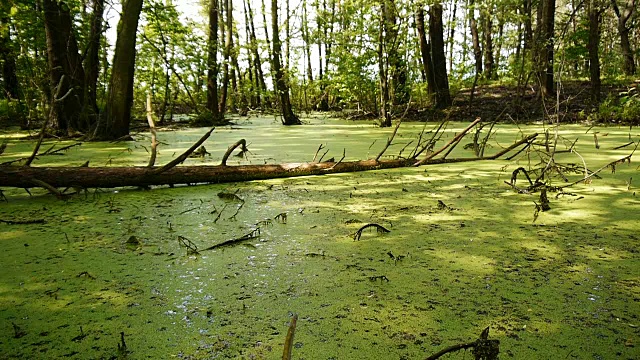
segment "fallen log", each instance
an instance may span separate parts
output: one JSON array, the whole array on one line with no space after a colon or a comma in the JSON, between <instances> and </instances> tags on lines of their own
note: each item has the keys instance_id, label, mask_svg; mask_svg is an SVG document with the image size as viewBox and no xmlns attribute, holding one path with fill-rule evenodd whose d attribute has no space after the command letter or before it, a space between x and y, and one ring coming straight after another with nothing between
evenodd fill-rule
<instances>
[{"instance_id":1,"label":"fallen log","mask_svg":"<svg viewBox=\"0 0 640 360\"><path fill-rule=\"evenodd\" d=\"M222 183L290 177L362 171L403 167L411 165L415 161L402 159L404 160L385 160L381 161L367 160L337 163L332 162L312 163L289 163L273 165L208 166L178 166L162 172L157 171L159 167L145 167L141 166L131 167L0 167L0 187L16 187L23 188L42 187L33 182L42 181L55 188L66 187L97 188L108 188L132 186L144 186L205 183Z\"/></svg>"},{"instance_id":2,"label":"fallen log","mask_svg":"<svg viewBox=\"0 0 640 360\"><path fill-rule=\"evenodd\" d=\"M328 174L408 167L415 165L415 159L381 160L370 159L350 162L291 163L267 165L211 166L178 166L162 172L158 172L159 167L146 167L142 166L130 167L16 167L12 166L0 167L0 187L15 187L22 188L43 187L37 184L45 183L51 187L56 188L76 187L85 188L109 188L133 186L146 186L213 183L223 183ZM486 160L492 160L496 157L478 158L429 159L424 165Z\"/></svg>"},{"instance_id":3,"label":"fallen log","mask_svg":"<svg viewBox=\"0 0 640 360\"><path fill-rule=\"evenodd\" d=\"M105 167L58 167L0 166L0 187L13 187L24 188L41 187L58 196L62 195L56 188L92 188L139 187L184 184L223 183L316 175L364 171L425 165L486 160L495 160L522 145L527 146L535 139L537 133L523 138L491 156L449 159L445 157L433 158L456 141L451 141L437 151L428 155L424 159L417 161L417 154L411 157L392 160L373 159L343 162L344 157L337 162L333 161L255 165L226 166L226 158L235 147L242 145L242 153L247 152L245 140L241 140L229 148L221 164L216 166L176 166L183 161L210 136L215 128L211 128L203 137L184 153L169 163L163 166ZM477 119L453 140L459 140L471 128L481 120Z\"/></svg>"}]
</instances>

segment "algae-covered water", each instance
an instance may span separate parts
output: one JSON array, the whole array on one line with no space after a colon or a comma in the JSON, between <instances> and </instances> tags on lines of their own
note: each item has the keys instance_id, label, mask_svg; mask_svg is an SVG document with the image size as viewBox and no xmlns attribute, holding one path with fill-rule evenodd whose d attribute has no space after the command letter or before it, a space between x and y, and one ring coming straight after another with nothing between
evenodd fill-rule
<instances>
[{"instance_id":1,"label":"algae-covered water","mask_svg":"<svg viewBox=\"0 0 640 360\"><path fill-rule=\"evenodd\" d=\"M533 218L538 195L517 194L506 184L515 168L534 166L541 160L535 152L523 153L512 160L487 161L241 183L153 189L102 189L60 201L40 190L32 190L33 197L18 189L3 189L9 202L0 204L0 220L41 220L45 223L0 225L0 359L64 358L77 359L116 358L123 331L128 359L210 359L215 358L280 359L291 314L299 314L292 353L294 359L421 359L448 346L476 339L484 327L491 326L490 338L499 340L502 359L636 359L640 357L640 174L634 161L600 172L602 178L568 188L564 194L549 193L551 209ZM204 146L212 156L187 160L187 164L218 164L227 146L244 137L250 144L248 159L233 158L228 165L310 161L321 143L329 150L327 157L350 160L375 157L393 129L314 116L302 127L283 127L273 118L240 119L237 126L216 129ZM558 150L566 149L577 137L576 154L558 154L558 162L586 163L592 171L631 152L632 146L613 151L616 146L639 140L640 130L620 127L592 128L570 125L561 127ZM135 142L84 144L58 156L40 157L34 164L79 165L90 159L92 166L146 165L148 136L140 133ZM191 145L206 129L160 132L159 163L165 163ZM490 141L489 154L542 127L502 125ZM403 124L387 155L394 156L421 131L424 124ZM1 161L29 155L33 143L11 140ZM210 251L202 249L259 229L259 237ZM376 223L390 230L389 234L366 230L357 242L352 235L366 223ZM453 123L439 144L443 144L468 124ZM192 241L201 254L189 254L178 239ZM450 156L472 156L472 150L460 146ZM471 354L458 353L447 358L468 359ZM599 150L594 147L594 132L598 132ZM218 194L235 193L240 200ZM571 181L582 175L570 174Z\"/></svg>"}]
</instances>

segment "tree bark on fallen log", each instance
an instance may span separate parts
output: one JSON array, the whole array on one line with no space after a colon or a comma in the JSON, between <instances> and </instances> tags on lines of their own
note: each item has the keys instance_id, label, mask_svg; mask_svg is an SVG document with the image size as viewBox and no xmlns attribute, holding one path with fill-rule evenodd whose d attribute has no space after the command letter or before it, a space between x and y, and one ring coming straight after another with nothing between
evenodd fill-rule
<instances>
[{"instance_id":1,"label":"tree bark on fallen log","mask_svg":"<svg viewBox=\"0 0 640 360\"><path fill-rule=\"evenodd\" d=\"M23 188L42 187L38 182L43 182L55 188L73 187L88 188L108 188L132 186L143 186L208 183L222 183L292 177L387 169L414 166L415 159L385 160L378 161L371 159L367 160L345 162L299 163L289 163L273 165L208 166L178 166L159 173L155 171L158 167L9 167L0 168L0 187L16 187ZM494 158L454 158L450 159L431 159L423 165L485 160L490 160Z\"/></svg>"},{"instance_id":2,"label":"tree bark on fallen log","mask_svg":"<svg viewBox=\"0 0 640 360\"><path fill-rule=\"evenodd\" d=\"M447 159L446 155L435 160L434 156L451 145L451 141L433 154L428 155L418 163L415 156L407 159L385 160L372 159L346 162L340 161L277 164L269 165L250 165L228 166L224 162L219 166L176 166L189 156L201 143L205 141L214 129L212 128L195 144L183 154L164 166L110 167L32 167L0 166L0 187L14 187L23 188L42 187L59 196L63 195L56 188L109 188L133 186L142 187L164 185L214 183L223 183L328 174L397 168L423 165L486 160L495 160L522 145L527 146L538 134L529 135L491 156ZM472 127L471 125L453 139L458 141ZM243 142L243 152L247 150ZM478 124L478 118L472 125ZM232 147L240 145L243 140Z\"/></svg>"},{"instance_id":3,"label":"tree bark on fallen log","mask_svg":"<svg viewBox=\"0 0 640 360\"><path fill-rule=\"evenodd\" d=\"M334 167L335 162L309 163L290 163L274 165L209 166L178 166L157 174L156 168L139 167L22 167L0 168L0 187L18 187L23 188L42 187L34 183L34 179L42 181L53 187L109 188L118 187L208 183L222 183L290 177L362 171L403 167L412 165L415 161L407 160L386 160L382 161L368 160L343 162Z\"/></svg>"}]
</instances>

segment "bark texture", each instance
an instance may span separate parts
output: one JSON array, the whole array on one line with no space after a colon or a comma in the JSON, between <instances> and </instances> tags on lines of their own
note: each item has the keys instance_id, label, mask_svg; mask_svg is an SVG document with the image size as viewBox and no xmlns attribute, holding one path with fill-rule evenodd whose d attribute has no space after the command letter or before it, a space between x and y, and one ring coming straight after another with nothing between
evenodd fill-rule
<instances>
[{"instance_id":1,"label":"bark texture","mask_svg":"<svg viewBox=\"0 0 640 360\"><path fill-rule=\"evenodd\" d=\"M290 100L289 90L285 75L281 65L281 44L278 27L278 11L277 0L271 0L272 20L272 41L273 45L272 60L272 64L276 82L275 86L279 97L282 114L282 125L298 125L302 123L297 116L293 112Z\"/></svg>"},{"instance_id":2,"label":"bark texture","mask_svg":"<svg viewBox=\"0 0 640 360\"><path fill-rule=\"evenodd\" d=\"M436 95L435 93L436 104L436 108L445 108L450 106L452 102L450 96L448 78L446 66L445 48L443 32L444 30L442 18L443 8L441 4L435 4L430 6L429 13L429 32L431 43L431 53L434 72Z\"/></svg>"},{"instance_id":3,"label":"bark texture","mask_svg":"<svg viewBox=\"0 0 640 360\"><path fill-rule=\"evenodd\" d=\"M123 4L123 9L118 26L118 32L109 86L106 117L99 127L96 134L98 139L118 139L129 136L131 116L131 108L133 104L133 86L136 52L135 48L137 27L142 5L142 0L127 0Z\"/></svg>"},{"instance_id":4,"label":"bark texture","mask_svg":"<svg viewBox=\"0 0 640 360\"><path fill-rule=\"evenodd\" d=\"M272 165L216 166L178 166L157 174L158 167L93 167L0 167L0 187L5 186L26 188L39 187L38 180L43 181L54 187L111 188L116 187L208 183L221 183L254 180L361 171L411 166L415 161L403 159L404 160L384 160L380 161L370 160L336 163L331 162L313 163L295 163Z\"/></svg>"},{"instance_id":5,"label":"bark texture","mask_svg":"<svg viewBox=\"0 0 640 360\"><path fill-rule=\"evenodd\" d=\"M208 52L207 65L207 108L210 112L214 121L215 121L219 118L218 99L218 83L217 85L218 69L217 55L218 47L218 21L219 17L218 0L210 0L209 7L209 32L207 48Z\"/></svg>"}]
</instances>

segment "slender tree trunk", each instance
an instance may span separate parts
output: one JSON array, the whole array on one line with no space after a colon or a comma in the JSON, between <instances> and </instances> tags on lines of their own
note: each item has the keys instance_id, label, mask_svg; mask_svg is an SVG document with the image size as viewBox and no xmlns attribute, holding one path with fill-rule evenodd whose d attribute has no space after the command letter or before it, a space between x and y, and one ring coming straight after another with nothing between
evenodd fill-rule
<instances>
[{"instance_id":1,"label":"slender tree trunk","mask_svg":"<svg viewBox=\"0 0 640 360\"><path fill-rule=\"evenodd\" d=\"M435 87L435 76L433 70L430 45L427 40L425 31L424 12L422 6L418 6L416 13L416 30L418 34L420 49L420 51L423 69L427 83L427 89L431 102L433 103L436 90Z\"/></svg>"},{"instance_id":2,"label":"slender tree trunk","mask_svg":"<svg viewBox=\"0 0 640 360\"><path fill-rule=\"evenodd\" d=\"M483 8L481 11L480 21L481 20L483 43L484 71L484 75L485 79L490 80L493 76L494 66L493 47L493 43L492 36L493 38L492 20L490 12L490 9ZM491 6L490 4L485 6Z\"/></svg>"},{"instance_id":3,"label":"slender tree trunk","mask_svg":"<svg viewBox=\"0 0 640 360\"><path fill-rule=\"evenodd\" d=\"M621 12L617 4L617 0L611 0L613 8L618 20L617 25L618 31L620 35L621 41L622 55L624 60L623 65L623 70L626 75L634 75L636 72L636 67L634 59L633 52L629 38L629 34L631 30L627 25L628 20L630 19L635 10L637 12L637 0L626 0Z\"/></svg>"},{"instance_id":4,"label":"slender tree trunk","mask_svg":"<svg viewBox=\"0 0 640 360\"><path fill-rule=\"evenodd\" d=\"M2 63L2 75L3 83L2 94L0 94L0 98L6 97L11 100L15 100L19 99L19 84L16 71L17 72L15 52L11 45L11 27L9 26L9 22L11 7L9 1L0 5L0 56Z\"/></svg>"},{"instance_id":5,"label":"slender tree trunk","mask_svg":"<svg viewBox=\"0 0 640 360\"><path fill-rule=\"evenodd\" d=\"M482 57L482 50L480 46L480 40L477 23L476 21L474 12L475 12L474 0L469 0L469 8L468 12L470 32L471 32L473 49L475 64L476 75L482 74L483 70Z\"/></svg>"},{"instance_id":6,"label":"slender tree trunk","mask_svg":"<svg viewBox=\"0 0 640 360\"><path fill-rule=\"evenodd\" d=\"M142 0L127 0L123 3L121 17L118 26L118 33L114 55L108 94L106 117L103 126L98 126L97 137L103 139L117 139L129 136L131 116L131 109L133 102L133 86L136 51L135 52L137 26L142 6Z\"/></svg>"},{"instance_id":7,"label":"slender tree trunk","mask_svg":"<svg viewBox=\"0 0 640 360\"><path fill-rule=\"evenodd\" d=\"M600 36L600 8L597 0L589 0L588 5L589 32L588 43L589 61L591 92L591 98L595 107L600 101L601 82L600 75L600 64L598 50L599 50Z\"/></svg>"},{"instance_id":8,"label":"slender tree trunk","mask_svg":"<svg viewBox=\"0 0 640 360\"><path fill-rule=\"evenodd\" d=\"M245 83L245 79L239 65L238 58L239 49L237 50L234 48L231 53L231 58L233 67L237 76L237 87L234 86L234 92L238 109L238 114L242 116L246 116L248 112L248 104L249 102L245 93L246 88ZM233 31L238 46L240 45L240 41L238 31ZM247 73L251 74L251 66L249 63L249 67ZM248 58L250 59L250 54L248 54Z\"/></svg>"},{"instance_id":9,"label":"slender tree trunk","mask_svg":"<svg viewBox=\"0 0 640 360\"><path fill-rule=\"evenodd\" d=\"M219 10L218 0L210 0L209 5L209 29L207 49L208 50L207 67L207 109L211 114L213 123L219 121L220 117L218 103L218 84L217 82L219 67L217 59L218 47L218 32Z\"/></svg>"},{"instance_id":10,"label":"slender tree trunk","mask_svg":"<svg viewBox=\"0 0 640 360\"><path fill-rule=\"evenodd\" d=\"M282 121L283 125L298 125L302 123L293 112L290 101L289 90L285 74L281 66L280 58L281 56L281 43L279 38L278 19L278 9L277 0L272 0L271 4L272 18L272 40L273 44L272 59L272 65L276 80L275 85L280 101L280 103L282 114Z\"/></svg>"},{"instance_id":11,"label":"slender tree trunk","mask_svg":"<svg viewBox=\"0 0 640 360\"><path fill-rule=\"evenodd\" d=\"M388 108L390 96L389 97L388 74L388 56L385 56L387 51L385 51L388 44L384 43L386 38L385 33L388 31L387 26L386 14L389 10L387 8L387 0L382 0L381 4L379 22L378 51L379 85L380 83L380 127L390 127L392 123L390 113Z\"/></svg>"},{"instance_id":12,"label":"slender tree trunk","mask_svg":"<svg viewBox=\"0 0 640 360\"><path fill-rule=\"evenodd\" d=\"M455 42L455 30L457 23L456 17L457 13L457 0L452 0L453 4L453 9L451 13L450 27L449 32L448 39L447 44L448 42L448 51L449 57L448 61L449 65L448 67L450 72L453 73L453 50Z\"/></svg>"},{"instance_id":13,"label":"slender tree trunk","mask_svg":"<svg viewBox=\"0 0 640 360\"><path fill-rule=\"evenodd\" d=\"M401 47L402 40L399 36L399 27L397 20L398 11L393 1L389 1L386 5L387 9L385 13L385 43L386 55L388 59L388 66L387 70L390 81L389 95L394 105L405 104L409 101L409 90L407 86L407 74L406 63L399 51Z\"/></svg>"},{"instance_id":14,"label":"slender tree trunk","mask_svg":"<svg viewBox=\"0 0 640 360\"><path fill-rule=\"evenodd\" d=\"M539 21L537 26L534 53L534 63L540 86L540 92L541 96L551 96L554 92L554 36L555 14L555 0L541 0L539 7Z\"/></svg>"},{"instance_id":15,"label":"slender tree trunk","mask_svg":"<svg viewBox=\"0 0 640 360\"><path fill-rule=\"evenodd\" d=\"M246 0L245 3L246 4L250 27L250 39L251 43L250 45L254 58L254 65L256 77L256 82L259 92L266 92L267 90L265 82L264 75L262 68L262 61L259 54L258 49L258 43L256 37L256 35L252 10L250 6L250 1ZM258 95L258 103L260 103L260 95Z\"/></svg>"},{"instance_id":16,"label":"slender tree trunk","mask_svg":"<svg viewBox=\"0 0 640 360\"><path fill-rule=\"evenodd\" d=\"M324 80L324 72L329 70L325 67L328 63L328 47L326 43L328 42L328 27L326 23L327 21L327 9L326 0L322 0L322 10L320 10L320 3L318 0L318 6L316 12L317 14L321 13L322 15L316 18L317 22L318 34L322 34L324 37L318 36L318 46L319 68L320 92L320 102L318 110L323 111L328 111L329 109L328 97L326 91L326 86ZM324 53L323 50L323 44L324 46Z\"/></svg>"},{"instance_id":17,"label":"slender tree trunk","mask_svg":"<svg viewBox=\"0 0 640 360\"><path fill-rule=\"evenodd\" d=\"M451 99L449 91L449 86L446 66L445 47L444 43L442 15L443 9L441 4L435 4L430 6L429 11L429 34L431 42L431 54L433 66L436 92L436 108L445 108L451 106Z\"/></svg>"},{"instance_id":18,"label":"slender tree trunk","mask_svg":"<svg viewBox=\"0 0 640 360\"><path fill-rule=\"evenodd\" d=\"M98 114L97 101L97 85L99 76L100 62L99 63L100 42L102 35L102 30L104 7L104 0L93 0L92 4L93 10L90 22L90 32L88 40L88 47L85 61L86 79L85 81L87 90L86 95L86 100L89 105L94 107L94 112Z\"/></svg>"},{"instance_id":19,"label":"slender tree trunk","mask_svg":"<svg viewBox=\"0 0 640 360\"><path fill-rule=\"evenodd\" d=\"M291 41L290 16L290 0L285 0L285 70L288 72L290 68L290 45Z\"/></svg>"},{"instance_id":20,"label":"slender tree trunk","mask_svg":"<svg viewBox=\"0 0 640 360\"><path fill-rule=\"evenodd\" d=\"M494 64L492 73L493 75L493 79L498 79L498 71L500 66L502 46L503 45L504 17L500 14L496 17L498 17L498 32L497 43L494 59Z\"/></svg>"},{"instance_id":21,"label":"slender tree trunk","mask_svg":"<svg viewBox=\"0 0 640 360\"><path fill-rule=\"evenodd\" d=\"M533 39L532 16L532 0L523 0L523 5L524 27L524 49L527 50L532 48L531 43Z\"/></svg>"},{"instance_id":22,"label":"slender tree trunk","mask_svg":"<svg viewBox=\"0 0 640 360\"><path fill-rule=\"evenodd\" d=\"M274 57L273 55L272 46L269 34L267 21L265 4L264 0L261 0L262 9L263 26L267 48L268 56L270 60L272 68L271 75L274 89L273 94L275 99L271 101L271 106L275 108L279 97L277 86L278 81L277 80L277 75L273 69L273 65L272 61Z\"/></svg>"},{"instance_id":23,"label":"slender tree trunk","mask_svg":"<svg viewBox=\"0 0 640 360\"><path fill-rule=\"evenodd\" d=\"M226 2L225 9L226 20L225 33L224 63L223 68L223 81L221 91L221 97L219 107L220 116L223 117L226 111L228 94L228 90L230 78L230 66L229 68L231 54L231 50L233 46L233 37L232 30L233 24L232 11L232 0L222 0Z\"/></svg>"},{"instance_id":24,"label":"slender tree trunk","mask_svg":"<svg viewBox=\"0 0 640 360\"><path fill-rule=\"evenodd\" d=\"M302 35L303 39L307 65L307 77L310 85L313 81L313 76L311 56L311 46L309 30L308 22L307 9L307 4L306 0L303 0L303 4L302 27Z\"/></svg>"}]
</instances>

